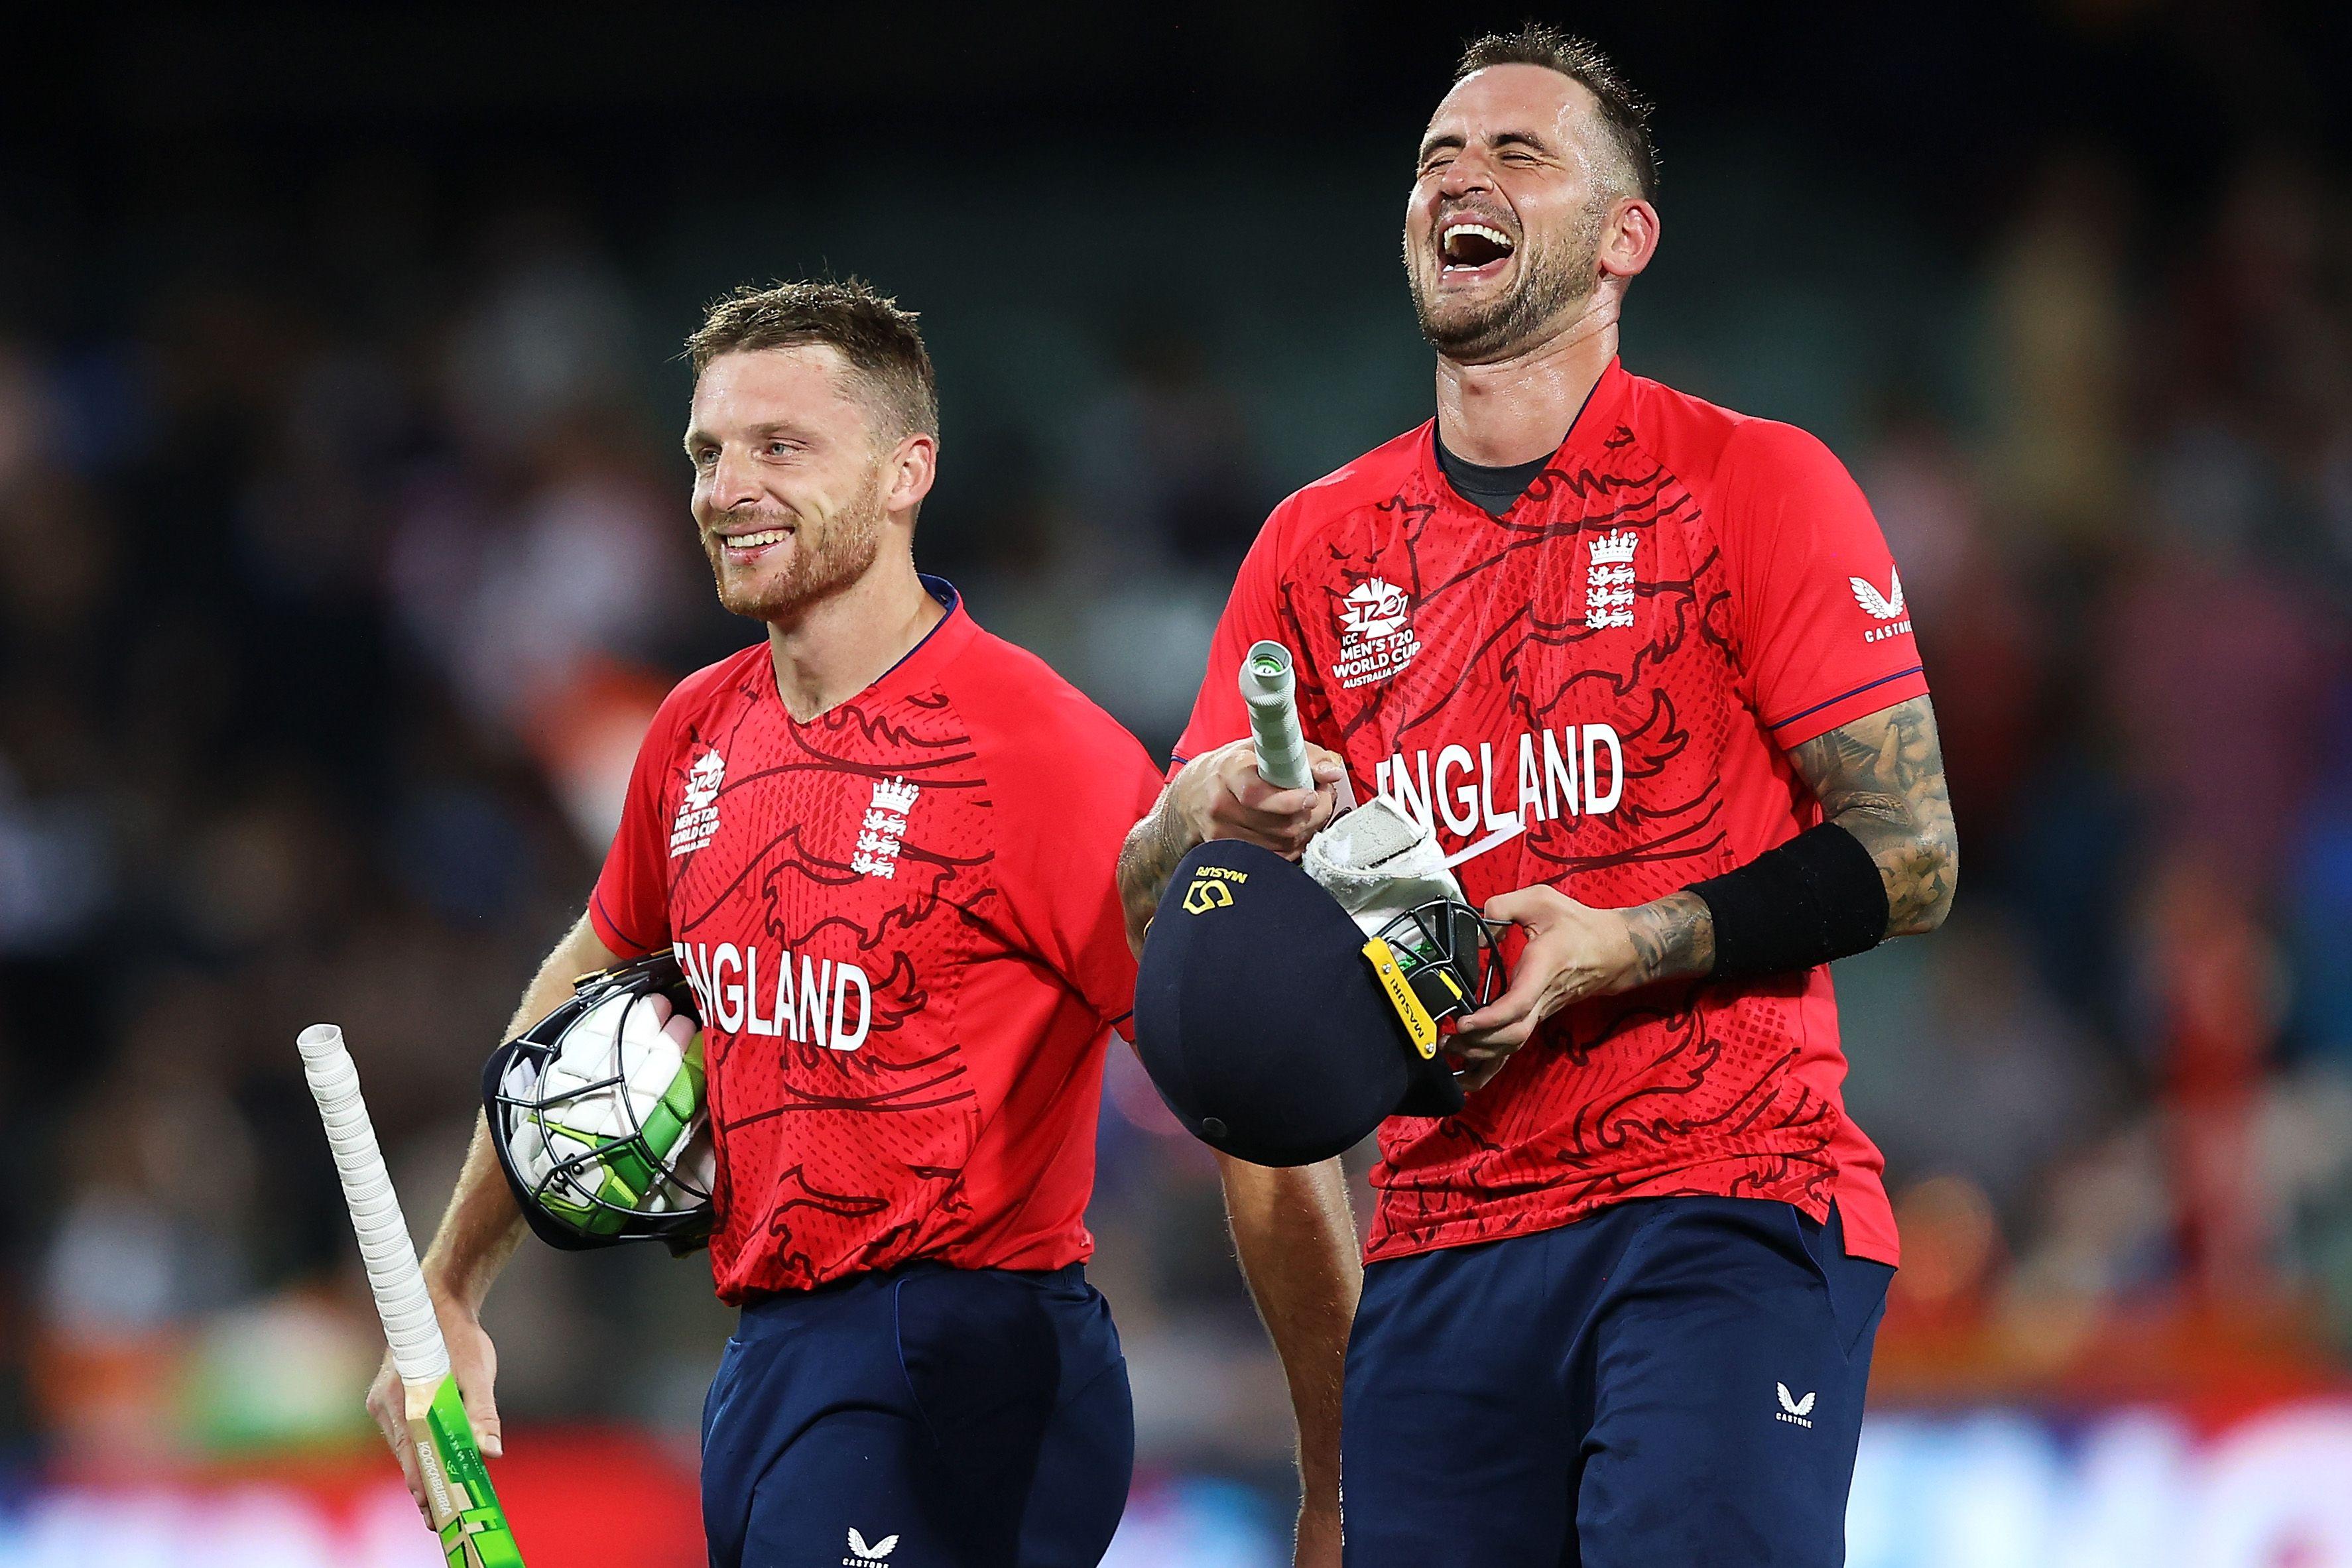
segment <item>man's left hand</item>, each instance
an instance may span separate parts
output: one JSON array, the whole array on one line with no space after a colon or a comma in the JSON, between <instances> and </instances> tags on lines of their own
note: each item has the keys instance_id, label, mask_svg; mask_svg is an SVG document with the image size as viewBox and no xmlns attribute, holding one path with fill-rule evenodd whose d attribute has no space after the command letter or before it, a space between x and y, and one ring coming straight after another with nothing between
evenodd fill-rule
<instances>
[{"instance_id":1,"label":"man's left hand","mask_svg":"<svg viewBox=\"0 0 2352 1568\"><path fill-rule=\"evenodd\" d=\"M1450 1047L1468 1067L1462 1083L1473 1091L1490 1082L1543 1019L1575 1001L1630 988L1646 979L1627 911L1586 906L1549 886L1537 885L1496 896L1484 906L1486 919L1520 925L1528 936L1505 994L1492 1004L1463 1018Z\"/></svg>"}]
</instances>

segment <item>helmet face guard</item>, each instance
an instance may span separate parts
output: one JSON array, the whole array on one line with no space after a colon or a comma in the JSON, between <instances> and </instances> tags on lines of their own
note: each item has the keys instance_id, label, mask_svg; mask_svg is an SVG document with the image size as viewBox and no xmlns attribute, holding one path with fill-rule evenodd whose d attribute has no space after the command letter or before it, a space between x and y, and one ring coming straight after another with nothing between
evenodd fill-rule
<instances>
[{"instance_id":1,"label":"helmet face guard","mask_svg":"<svg viewBox=\"0 0 2352 1568\"><path fill-rule=\"evenodd\" d=\"M562 1086L549 1089L550 1069L564 1053L565 1036L593 1011L614 1005L634 1011L658 995L667 999L672 1013L699 1022L695 998L675 957L665 952L579 977L571 999L494 1052L484 1068L483 1094L490 1141L526 1220L540 1239L563 1250L587 1249L636 1239L659 1239L682 1254L707 1241L714 1218L709 1183L686 1168L686 1155L707 1133L695 1125L704 1113L699 1036L688 1049L670 1086L640 1112L641 1085L632 1087L623 1055L628 1016L614 1020L607 1056L583 1077L573 1061ZM535 1176L526 1176L513 1145L519 1136L543 1153L574 1145ZM601 1121L618 1115L618 1126L584 1134L570 1124L592 1102Z\"/></svg>"},{"instance_id":2,"label":"helmet face guard","mask_svg":"<svg viewBox=\"0 0 2352 1568\"><path fill-rule=\"evenodd\" d=\"M1507 926L1487 921L1467 904L1454 899L1439 898L1414 906L1392 918L1376 934L1394 956L1402 976L1433 1021L1465 1015L1486 1006L1501 995L1508 978L1496 943Z\"/></svg>"}]
</instances>

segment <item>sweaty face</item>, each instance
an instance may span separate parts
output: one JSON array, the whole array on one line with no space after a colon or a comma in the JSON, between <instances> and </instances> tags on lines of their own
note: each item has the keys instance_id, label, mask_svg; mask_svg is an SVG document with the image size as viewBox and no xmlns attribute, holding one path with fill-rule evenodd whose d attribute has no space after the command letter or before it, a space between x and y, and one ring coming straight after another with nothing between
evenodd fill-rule
<instances>
[{"instance_id":1,"label":"sweaty face","mask_svg":"<svg viewBox=\"0 0 2352 1568\"><path fill-rule=\"evenodd\" d=\"M837 351L825 344L725 353L707 365L696 385L686 446L694 469L693 515L725 609L768 622L790 618L861 579L877 559L885 518L886 465L868 405L857 396L853 372Z\"/></svg>"},{"instance_id":2,"label":"sweaty face","mask_svg":"<svg viewBox=\"0 0 2352 1568\"><path fill-rule=\"evenodd\" d=\"M1424 137L1404 226L1404 257L1421 329L1441 355L1470 364L1506 358L1543 336L1583 303L1595 286L1601 230L1612 195L1605 178L1611 155L1591 96L1580 84L1543 67L1507 64L1475 72L1455 86L1435 112Z\"/></svg>"}]
</instances>

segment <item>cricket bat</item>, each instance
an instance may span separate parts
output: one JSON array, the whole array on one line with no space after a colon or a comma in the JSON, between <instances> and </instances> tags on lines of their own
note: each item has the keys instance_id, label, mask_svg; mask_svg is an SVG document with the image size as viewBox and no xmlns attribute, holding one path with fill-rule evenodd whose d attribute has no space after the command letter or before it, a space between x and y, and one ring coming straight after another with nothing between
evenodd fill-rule
<instances>
[{"instance_id":1,"label":"cricket bat","mask_svg":"<svg viewBox=\"0 0 2352 1568\"><path fill-rule=\"evenodd\" d=\"M373 1296L405 1397L406 1417L425 1489L430 1520L449 1568L522 1568L522 1560L474 1437L418 1260L364 1103L356 1070L338 1025L318 1023L300 1031L297 1045L331 1145Z\"/></svg>"}]
</instances>

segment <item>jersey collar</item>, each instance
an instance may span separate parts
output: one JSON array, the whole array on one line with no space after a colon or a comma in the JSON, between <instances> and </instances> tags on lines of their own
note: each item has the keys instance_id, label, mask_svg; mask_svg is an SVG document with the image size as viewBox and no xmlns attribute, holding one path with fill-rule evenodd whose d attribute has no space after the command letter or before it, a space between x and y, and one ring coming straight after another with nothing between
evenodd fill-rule
<instances>
[{"instance_id":1,"label":"jersey collar","mask_svg":"<svg viewBox=\"0 0 2352 1568\"><path fill-rule=\"evenodd\" d=\"M1622 422L1623 410L1628 398L1631 379L1618 356L1612 356L1573 422L1556 455L1556 458L1591 459L1599 457Z\"/></svg>"},{"instance_id":2,"label":"jersey collar","mask_svg":"<svg viewBox=\"0 0 2352 1568\"><path fill-rule=\"evenodd\" d=\"M862 690L807 721L817 725L850 705L888 700L924 689L934 675L967 644L979 629L967 613L959 590L945 579L920 573L918 579L933 599L946 608L947 613L892 665ZM772 695L775 688L772 664L766 688Z\"/></svg>"},{"instance_id":3,"label":"jersey collar","mask_svg":"<svg viewBox=\"0 0 2352 1568\"><path fill-rule=\"evenodd\" d=\"M1548 468L1564 468L1599 459L1622 423L1632 378L1622 368L1621 357L1612 356L1572 421L1569 430L1547 464ZM1420 446L1421 462L1436 491L1475 511L1478 504L1460 496L1444 476L1436 458L1436 423L1433 418L1425 428ZM1514 508L1527 498L1524 491Z\"/></svg>"}]
</instances>

